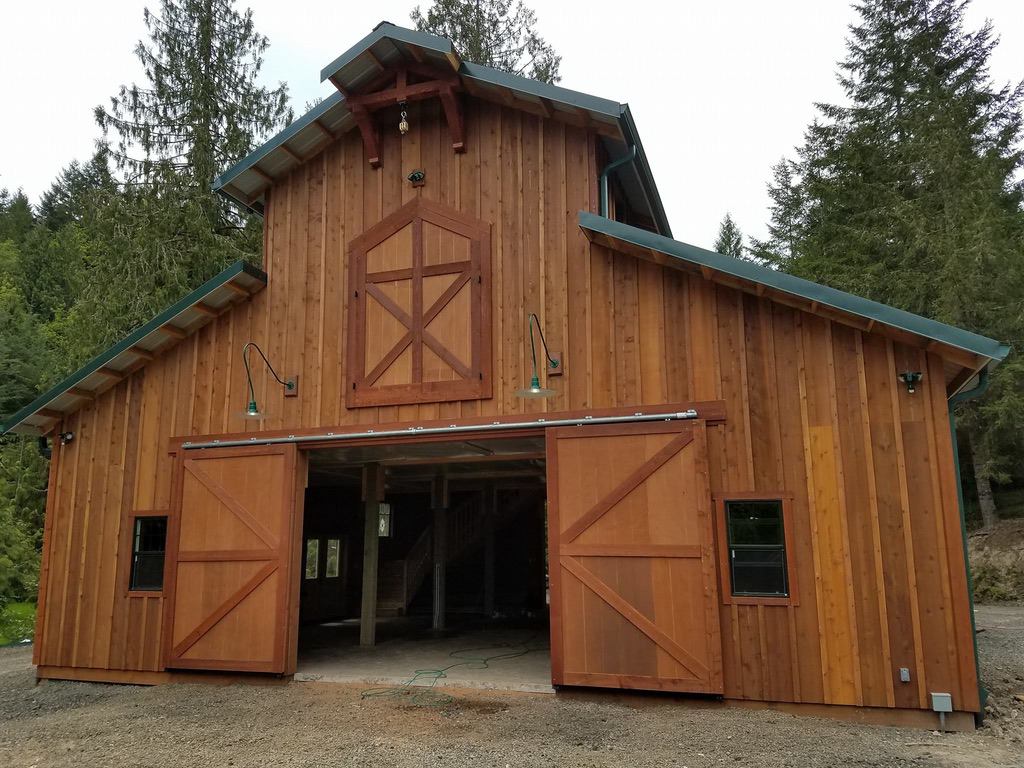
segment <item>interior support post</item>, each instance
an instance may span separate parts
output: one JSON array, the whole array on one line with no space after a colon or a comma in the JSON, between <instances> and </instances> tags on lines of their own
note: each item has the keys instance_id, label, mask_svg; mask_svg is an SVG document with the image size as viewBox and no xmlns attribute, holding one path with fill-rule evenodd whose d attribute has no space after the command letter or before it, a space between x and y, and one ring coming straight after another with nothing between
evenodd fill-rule
<instances>
[{"instance_id":1,"label":"interior support post","mask_svg":"<svg viewBox=\"0 0 1024 768\"><path fill-rule=\"evenodd\" d=\"M364 466L363 472L364 531L362 596L360 630L360 646L374 646L375 640L376 616L377 612L378 564L379 551L378 547L380 502L383 500L385 487L383 469L379 464L371 463Z\"/></svg>"},{"instance_id":2,"label":"interior support post","mask_svg":"<svg viewBox=\"0 0 1024 768\"><path fill-rule=\"evenodd\" d=\"M489 618L494 615L495 603L495 517L497 510L497 490L490 482L484 489L482 499L482 506L484 541L484 615Z\"/></svg>"},{"instance_id":3,"label":"interior support post","mask_svg":"<svg viewBox=\"0 0 1024 768\"><path fill-rule=\"evenodd\" d=\"M447 511L449 504L447 478L440 476L433 480L431 491L431 505L433 513L433 615L432 627L435 630L443 630L445 625L446 564L447 560Z\"/></svg>"}]
</instances>

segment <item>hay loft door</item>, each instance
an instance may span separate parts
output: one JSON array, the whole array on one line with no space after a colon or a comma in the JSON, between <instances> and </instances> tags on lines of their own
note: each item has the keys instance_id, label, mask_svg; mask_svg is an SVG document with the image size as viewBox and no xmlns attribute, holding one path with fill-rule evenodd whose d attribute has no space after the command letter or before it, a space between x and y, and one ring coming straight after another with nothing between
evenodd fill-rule
<instances>
[{"instance_id":1,"label":"hay loft door","mask_svg":"<svg viewBox=\"0 0 1024 768\"><path fill-rule=\"evenodd\" d=\"M717 590L713 557L711 503L707 480L704 422L653 422L644 424L572 427L549 430L547 442L552 638L552 679L554 684L709 693L723 692Z\"/></svg>"},{"instance_id":2,"label":"hay loft door","mask_svg":"<svg viewBox=\"0 0 1024 768\"><path fill-rule=\"evenodd\" d=\"M299 486L296 469L299 458L294 445L184 451L176 463L174 506L167 543L164 655L167 668L283 673L294 672L294 626L298 596L295 576L302 522L295 522Z\"/></svg>"}]
</instances>

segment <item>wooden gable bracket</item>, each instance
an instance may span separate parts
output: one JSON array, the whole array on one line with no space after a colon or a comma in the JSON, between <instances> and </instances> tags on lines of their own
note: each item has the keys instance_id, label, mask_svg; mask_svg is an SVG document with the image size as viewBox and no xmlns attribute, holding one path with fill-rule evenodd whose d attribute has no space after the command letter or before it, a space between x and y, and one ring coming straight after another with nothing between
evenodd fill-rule
<instances>
[{"instance_id":1,"label":"wooden gable bracket","mask_svg":"<svg viewBox=\"0 0 1024 768\"><path fill-rule=\"evenodd\" d=\"M442 75L431 69L418 64L410 63L385 72L384 80L378 80L374 85L379 87L393 82L391 86L361 94L350 94L346 96L346 101L360 130L371 167L376 168L381 164L379 130L372 115L376 111L399 104L435 98L440 98L449 129L453 151L460 153L465 151L465 127L462 105L457 95L463 88L461 81L456 75ZM410 83L407 78L410 72L426 79L421 82Z\"/></svg>"}]
</instances>

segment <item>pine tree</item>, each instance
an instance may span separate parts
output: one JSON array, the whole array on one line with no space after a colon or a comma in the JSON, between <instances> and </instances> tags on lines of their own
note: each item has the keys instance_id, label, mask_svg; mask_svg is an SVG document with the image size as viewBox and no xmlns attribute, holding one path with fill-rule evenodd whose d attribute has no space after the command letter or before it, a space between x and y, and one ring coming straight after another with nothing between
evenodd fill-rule
<instances>
[{"instance_id":1,"label":"pine tree","mask_svg":"<svg viewBox=\"0 0 1024 768\"><path fill-rule=\"evenodd\" d=\"M1022 165L1021 86L996 87L988 75L987 62L997 42L988 23L974 32L964 29L965 0L864 0L856 5L860 21L852 27L840 78L847 104L820 105L821 117L810 126L792 168L797 182L778 175L771 189L779 191L779 212L773 211L773 226L784 234L793 210L795 239L788 254L778 245L785 240L773 232L772 250L782 253L781 263L788 271L1020 346L1024 338L1024 223L1022 187L1016 176ZM992 480L1004 480L1024 451L1024 439L1011 404L1019 404L1024 370L1008 363L998 367L988 399L966 410L960 423L969 431L978 483L982 490Z\"/></svg>"},{"instance_id":2,"label":"pine tree","mask_svg":"<svg viewBox=\"0 0 1024 768\"><path fill-rule=\"evenodd\" d=\"M520 0L434 0L433 5L424 13L418 5L410 15L418 30L430 32L450 39L460 54L470 61L549 83L558 82L561 58L536 30L536 14Z\"/></svg>"},{"instance_id":3,"label":"pine tree","mask_svg":"<svg viewBox=\"0 0 1024 768\"><path fill-rule=\"evenodd\" d=\"M106 153L100 151L89 162L82 164L75 160L59 173L58 177L41 196L37 207L38 217L43 225L51 231L56 231L68 224L81 220L88 203L87 198L95 190L100 189L116 191L116 183L110 171Z\"/></svg>"},{"instance_id":4,"label":"pine tree","mask_svg":"<svg viewBox=\"0 0 1024 768\"><path fill-rule=\"evenodd\" d=\"M719 232L714 245L714 250L719 253L743 259L745 252L742 233L728 212L720 224Z\"/></svg>"},{"instance_id":5,"label":"pine tree","mask_svg":"<svg viewBox=\"0 0 1024 768\"><path fill-rule=\"evenodd\" d=\"M256 84L269 41L255 30L251 9L239 14L233 0L162 0L159 16L145 8L144 18L150 42L139 41L135 52L147 79L146 85L122 86L108 110L97 106L94 116L105 135L113 131L118 137L111 150L119 169L129 172L129 178L147 180L172 173L197 189L207 189L215 175L253 150L255 140L292 120L286 86L282 83L272 90Z\"/></svg>"},{"instance_id":6,"label":"pine tree","mask_svg":"<svg viewBox=\"0 0 1024 768\"><path fill-rule=\"evenodd\" d=\"M94 114L103 133L100 149L109 152L124 177L121 190L94 187L81 225L86 233L91 277L63 326L65 350L90 352L114 341L236 259L260 259L260 220L241 213L209 189L215 175L250 152L261 137L291 120L284 83L271 90L256 84L268 40L255 30L251 11L237 12L234 0L162 0L160 13L144 12L150 40L140 42L135 50L146 77L145 85L123 86L108 109L97 107ZM108 301L111 294L119 295L119 302Z\"/></svg>"},{"instance_id":7,"label":"pine tree","mask_svg":"<svg viewBox=\"0 0 1024 768\"><path fill-rule=\"evenodd\" d=\"M769 238L763 241L752 238L751 253L758 261L785 270L793 259L802 232L803 212L803 203L799 181L799 164L795 161L783 158L772 168L773 178L768 187L768 193L771 200L770 219L768 226Z\"/></svg>"}]
</instances>

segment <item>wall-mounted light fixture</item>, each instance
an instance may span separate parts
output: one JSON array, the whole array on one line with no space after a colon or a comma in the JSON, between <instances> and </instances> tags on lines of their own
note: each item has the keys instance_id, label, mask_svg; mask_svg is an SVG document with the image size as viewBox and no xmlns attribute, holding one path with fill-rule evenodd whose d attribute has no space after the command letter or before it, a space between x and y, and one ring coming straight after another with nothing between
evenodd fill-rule
<instances>
[{"instance_id":1,"label":"wall-mounted light fixture","mask_svg":"<svg viewBox=\"0 0 1024 768\"><path fill-rule=\"evenodd\" d=\"M280 378L259 346L253 342L248 342L243 346L242 353L243 361L247 378L249 398L248 404L244 415L248 419L262 419L265 415L259 410L256 400L249 359L249 352L252 347L257 351L276 381L286 389L286 396L292 396L297 394L297 378L293 377L286 380Z\"/></svg>"},{"instance_id":2,"label":"wall-mounted light fixture","mask_svg":"<svg viewBox=\"0 0 1024 768\"><path fill-rule=\"evenodd\" d=\"M400 121L398 126L400 134L404 136L410 131L410 125L408 121L406 102L402 101L400 105L401 112Z\"/></svg>"},{"instance_id":3,"label":"wall-mounted light fixture","mask_svg":"<svg viewBox=\"0 0 1024 768\"><path fill-rule=\"evenodd\" d=\"M912 394L916 392L916 385L923 379L923 374L918 371L906 371L899 374L898 378L905 384L908 393Z\"/></svg>"},{"instance_id":4,"label":"wall-mounted light fixture","mask_svg":"<svg viewBox=\"0 0 1024 768\"><path fill-rule=\"evenodd\" d=\"M59 440L61 445L66 445L72 442L75 436L73 432L67 431L59 434Z\"/></svg>"},{"instance_id":5,"label":"wall-mounted light fixture","mask_svg":"<svg viewBox=\"0 0 1024 768\"><path fill-rule=\"evenodd\" d=\"M548 375L554 375L561 372L561 361L552 356L547 345L536 314L532 313L528 316L528 330L530 342L532 365L532 374L529 386L516 391L517 396L523 398L545 398L554 396L558 394L557 390L546 388L541 386L538 370L534 329L535 329L540 338L545 357L545 368Z\"/></svg>"},{"instance_id":6,"label":"wall-mounted light fixture","mask_svg":"<svg viewBox=\"0 0 1024 768\"><path fill-rule=\"evenodd\" d=\"M408 174L407 179L413 187L422 187L425 183L425 172L420 169L415 169Z\"/></svg>"}]
</instances>

